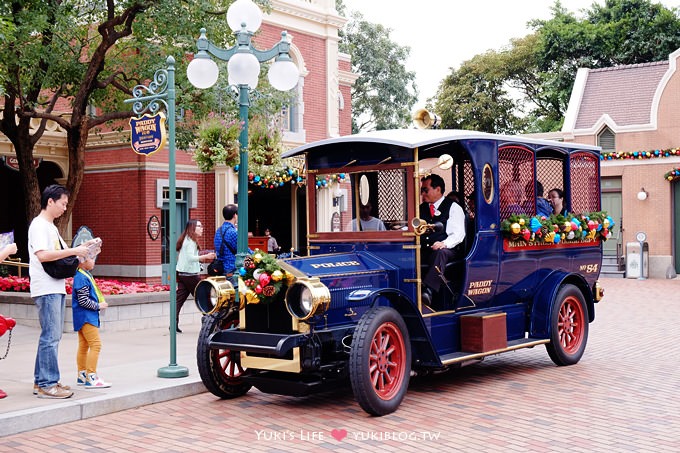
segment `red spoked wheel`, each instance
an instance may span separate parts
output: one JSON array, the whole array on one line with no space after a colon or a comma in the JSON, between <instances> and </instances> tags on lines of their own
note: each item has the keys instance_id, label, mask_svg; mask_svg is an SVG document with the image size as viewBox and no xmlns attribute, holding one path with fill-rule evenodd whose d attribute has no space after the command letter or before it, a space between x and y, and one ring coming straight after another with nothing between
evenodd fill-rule
<instances>
[{"instance_id":1,"label":"red spoked wheel","mask_svg":"<svg viewBox=\"0 0 680 453\"><path fill-rule=\"evenodd\" d=\"M555 364L560 366L576 364L584 353L587 342L589 323L583 295L577 287L568 284L561 287L554 301L551 314L551 342L546 345L549 355Z\"/></svg>"},{"instance_id":2,"label":"red spoked wheel","mask_svg":"<svg viewBox=\"0 0 680 453\"><path fill-rule=\"evenodd\" d=\"M220 313L204 316L201 330L199 334L197 349L197 364L200 376L207 389L216 396L227 399L240 396L248 392L251 386L242 379L247 370L242 367L240 360L240 351L234 351L222 349L210 349L209 344L209 338L216 331L236 328L239 323L239 316L238 311L233 311L228 314Z\"/></svg>"},{"instance_id":3,"label":"red spoked wheel","mask_svg":"<svg viewBox=\"0 0 680 453\"><path fill-rule=\"evenodd\" d=\"M361 319L353 335L350 357L350 379L355 396L362 408L367 412L374 415L384 415L395 411L403 399L407 390L410 376L411 360L411 351L408 331L402 318L397 311L389 307L377 307L368 311Z\"/></svg>"}]
</instances>

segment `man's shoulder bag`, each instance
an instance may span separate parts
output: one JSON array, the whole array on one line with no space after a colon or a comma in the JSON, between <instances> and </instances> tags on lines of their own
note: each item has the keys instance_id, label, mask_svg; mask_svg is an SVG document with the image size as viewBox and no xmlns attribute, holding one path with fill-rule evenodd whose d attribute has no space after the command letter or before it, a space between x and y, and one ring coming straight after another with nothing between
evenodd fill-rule
<instances>
[{"instance_id":1,"label":"man's shoulder bag","mask_svg":"<svg viewBox=\"0 0 680 453\"><path fill-rule=\"evenodd\" d=\"M53 278L58 279L62 279L74 276L79 266L79 260L77 256L69 256L58 260L43 262L41 263L45 272ZM60 239L59 242L62 250L64 248Z\"/></svg>"}]
</instances>

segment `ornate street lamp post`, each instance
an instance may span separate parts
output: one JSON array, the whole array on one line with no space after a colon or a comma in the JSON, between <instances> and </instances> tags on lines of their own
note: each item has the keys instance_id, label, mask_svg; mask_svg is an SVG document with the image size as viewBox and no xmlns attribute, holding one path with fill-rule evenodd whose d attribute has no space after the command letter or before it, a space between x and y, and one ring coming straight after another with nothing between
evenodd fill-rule
<instances>
[{"instance_id":1,"label":"ornate street lamp post","mask_svg":"<svg viewBox=\"0 0 680 453\"><path fill-rule=\"evenodd\" d=\"M168 268L168 274L170 278L170 361L169 365L158 370L158 376L164 378L176 378L188 376L188 368L176 364L176 274L175 270L177 254L175 247L177 239L176 214L176 195L175 137L176 106L175 77L175 59L171 55L166 59L167 69L158 70L149 86L139 85L133 89L133 98L123 102L133 104L133 111L138 115L148 112L155 114L159 111L161 105L166 107L169 135L168 139L169 157L169 208L168 243L170 254Z\"/></svg>"},{"instance_id":2,"label":"ornate street lamp post","mask_svg":"<svg viewBox=\"0 0 680 453\"><path fill-rule=\"evenodd\" d=\"M248 149L248 113L251 95L257 86L261 63L274 59L268 73L268 80L274 88L281 91L288 91L296 86L299 78L299 71L289 56L290 40L286 31L282 32L282 38L274 47L265 51L258 50L251 43L252 36L260 27L262 20L262 10L250 0L237 0L227 10L227 23L236 36L236 43L232 48L223 49L216 46L206 38L206 29L202 29L197 44L198 51L186 69L189 82L198 88L204 89L215 85L219 75L218 67L211 57L228 62L228 84L234 89L228 91L239 107L239 118L243 126L239 138L240 145L238 179L239 194L238 201L238 236L236 264L237 268L241 266L248 249Z\"/></svg>"}]
</instances>

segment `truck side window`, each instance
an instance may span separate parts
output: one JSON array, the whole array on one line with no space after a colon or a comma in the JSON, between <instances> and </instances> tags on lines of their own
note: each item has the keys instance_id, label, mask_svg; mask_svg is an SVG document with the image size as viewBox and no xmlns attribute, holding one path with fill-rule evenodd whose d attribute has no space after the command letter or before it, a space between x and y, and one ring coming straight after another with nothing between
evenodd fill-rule
<instances>
[{"instance_id":1,"label":"truck side window","mask_svg":"<svg viewBox=\"0 0 680 453\"><path fill-rule=\"evenodd\" d=\"M379 171L360 171L341 173L323 174L317 176L316 202L316 220L318 232L352 232L401 230L408 227L407 208L406 171L402 169L387 169Z\"/></svg>"},{"instance_id":2,"label":"truck side window","mask_svg":"<svg viewBox=\"0 0 680 453\"><path fill-rule=\"evenodd\" d=\"M600 210L600 181L598 169L599 163L596 156L585 152L576 152L571 155L570 162L570 194L565 193L565 197L570 200L570 206L569 211L576 213L593 212Z\"/></svg>"},{"instance_id":3,"label":"truck side window","mask_svg":"<svg viewBox=\"0 0 680 453\"><path fill-rule=\"evenodd\" d=\"M534 161L533 152L526 147L512 145L499 148L499 164L500 208L500 217L502 221L513 215L523 214L532 215L536 212L535 199L533 186L534 180ZM531 188L531 193L526 193L526 186Z\"/></svg>"}]
</instances>

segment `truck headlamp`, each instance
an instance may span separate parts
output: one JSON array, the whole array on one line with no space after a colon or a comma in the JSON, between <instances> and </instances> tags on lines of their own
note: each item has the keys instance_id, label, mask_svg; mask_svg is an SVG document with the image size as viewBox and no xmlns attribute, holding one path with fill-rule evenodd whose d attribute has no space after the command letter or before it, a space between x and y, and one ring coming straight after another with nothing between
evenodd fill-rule
<instances>
[{"instance_id":1,"label":"truck headlamp","mask_svg":"<svg viewBox=\"0 0 680 453\"><path fill-rule=\"evenodd\" d=\"M285 296L286 308L291 315L299 320L305 320L315 315L320 314L326 311L330 303L330 293L327 287L320 282L318 278L310 279L299 279L292 285L288 289Z\"/></svg>"},{"instance_id":2,"label":"truck headlamp","mask_svg":"<svg viewBox=\"0 0 680 453\"><path fill-rule=\"evenodd\" d=\"M210 277L200 281L196 287L194 296L197 307L203 314L210 314L221 309L221 308L230 304L235 298L235 291L232 283L223 276L217 277Z\"/></svg>"}]
</instances>

